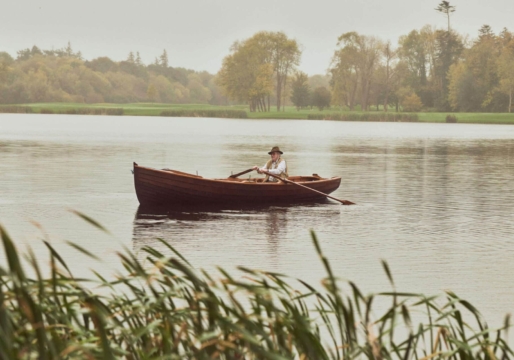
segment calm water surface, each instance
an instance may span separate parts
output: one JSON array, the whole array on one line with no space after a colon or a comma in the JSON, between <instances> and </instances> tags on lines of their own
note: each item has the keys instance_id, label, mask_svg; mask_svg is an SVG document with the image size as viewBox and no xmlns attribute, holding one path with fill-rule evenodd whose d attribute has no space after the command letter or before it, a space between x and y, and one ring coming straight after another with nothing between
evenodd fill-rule
<instances>
[{"instance_id":1,"label":"calm water surface","mask_svg":"<svg viewBox=\"0 0 514 360\"><path fill-rule=\"evenodd\" d=\"M43 262L47 252L39 239L49 238L70 265L76 275L88 275L92 269L111 273L120 269L116 253L126 247L138 253L144 259L141 248L149 244L164 249L155 239L164 238L185 255L196 267L211 268L218 265L231 269L239 265L283 272L315 284L325 275L311 243L309 229L315 229L337 275L356 281L365 293L390 289L379 259L388 260L399 290L438 294L449 288L481 309L490 323L499 324L504 314L514 309L514 126L449 124L377 123L167 118L0 114L0 220L20 247L31 246ZM342 176L341 187L332 195L357 202L356 206L342 206L332 202L302 206L278 206L237 209L192 209L165 211L140 209L133 189L132 162L155 168L169 167L209 177L224 177L252 166L265 164L272 145L278 145L284 150L290 174L301 175ZM113 235L104 234L70 213L69 208L82 211L105 225ZM74 241L100 255L103 262L93 262L66 245L64 241Z\"/></svg>"}]
</instances>

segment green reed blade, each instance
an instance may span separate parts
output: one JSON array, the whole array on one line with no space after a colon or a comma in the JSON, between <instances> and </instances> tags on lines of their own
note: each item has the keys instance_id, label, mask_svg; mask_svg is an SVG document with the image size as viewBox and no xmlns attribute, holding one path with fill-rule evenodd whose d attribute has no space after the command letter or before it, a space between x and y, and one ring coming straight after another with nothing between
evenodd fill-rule
<instances>
[{"instance_id":1,"label":"green reed blade","mask_svg":"<svg viewBox=\"0 0 514 360\"><path fill-rule=\"evenodd\" d=\"M46 241L42 241L45 245L50 251L52 255L52 257L56 258L63 267L67 270L71 277L71 273L67 265L60 255L59 255L51 245L51 244Z\"/></svg>"},{"instance_id":2,"label":"green reed blade","mask_svg":"<svg viewBox=\"0 0 514 360\"><path fill-rule=\"evenodd\" d=\"M76 210L70 209L69 211L73 213L81 218L85 221L92 225L98 229L110 235L111 233L103 226L98 222L90 217Z\"/></svg>"},{"instance_id":3,"label":"green reed blade","mask_svg":"<svg viewBox=\"0 0 514 360\"><path fill-rule=\"evenodd\" d=\"M6 256L9 266L11 274L15 275L19 281L25 281L26 278L19 259L18 253L11 239L7 233L1 225L0 228L0 234L2 242Z\"/></svg>"},{"instance_id":4,"label":"green reed blade","mask_svg":"<svg viewBox=\"0 0 514 360\"><path fill-rule=\"evenodd\" d=\"M67 244L72 247L89 257L95 260L100 261L102 260L97 256L92 253L81 246L75 243L70 241L66 241Z\"/></svg>"},{"instance_id":5,"label":"green reed blade","mask_svg":"<svg viewBox=\"0 0 514 360\"><path fill-rule=\"evenodd\" d=\"M408 310L404 303L403 305L402 303L401 310L404 321L407 325L409 328L411 332L412 330L412 323L410 315Z\"/></svg>"},{"instance_id":6,"label":"green reed blade","mask_svg":"<svg viewBox=\"0 0 514 360\"><path fill-rule=\"evenodd\" d=\"M101 342L102 353L102 357L109 360L115 360L115 357L110 345L110 342L108 336L108 332L106 329L107 322L105 316L105 312L103 308L95 298L86 299L86 303L90 309L90 315L95 325L96 330Z\"/></svg>"},{"instance_id":7,"label":"green reed blade","mask_svg":"<svg viewBox=\"0 0 514 360\"><path fill-rule=\"evenodd\" d=\"M394 289L395 286L393 278L391 274L391 272L388 263L384 260L382 258L381 263L382 264L384 271L385 271L388 278L390 282Z\"/></svg>"},{"instance_id":8,"label":"green reed blade","mask_svg":"<svg viewBox=\"0 0 514 360\"><path fill-rule=\"evenodd\" d=\"M171 245L168 242L161 238L157 238L157 240L167 247L170 250L189 266L192 267L192 266L186 258L178 251Z\"/></svg>"},{"instance_id":9,"label":"green reed blade","mask_svg":"<svg viewBox=\"0 0 514 360\"><path fill-rule=\"evenodd\" d=\"M8 355L12 358L14 358L13 349L13 337L15 336L14 331L12 324L12 319L5 302L6 302L4 291L2 285L0 285L0 347L1 351L0 354Z\"/></svg>"}]
</instances>

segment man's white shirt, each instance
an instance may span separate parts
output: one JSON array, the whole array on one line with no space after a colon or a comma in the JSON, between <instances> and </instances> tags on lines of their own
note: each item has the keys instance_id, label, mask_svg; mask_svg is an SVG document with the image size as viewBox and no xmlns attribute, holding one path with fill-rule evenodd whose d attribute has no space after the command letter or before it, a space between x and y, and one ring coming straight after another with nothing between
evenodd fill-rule
<instances>
[{"instance_id":1,"label":"man's white shirt","mask_svg":"<svg viewBox=\"0 0 514 360\"><path fill-rule=\"evenodd\" d=\"M278 176L282 173L286 171L286 161L282 159L281 160L277 168L275 169L267 169L266 167L267 163L260 169L263 170L264 170L274 175L276 175ZM279 181L275 178L270 176L269 179L269 181ZM274 162L270 165L273 167Z\"/></svg>"}]
</instances>

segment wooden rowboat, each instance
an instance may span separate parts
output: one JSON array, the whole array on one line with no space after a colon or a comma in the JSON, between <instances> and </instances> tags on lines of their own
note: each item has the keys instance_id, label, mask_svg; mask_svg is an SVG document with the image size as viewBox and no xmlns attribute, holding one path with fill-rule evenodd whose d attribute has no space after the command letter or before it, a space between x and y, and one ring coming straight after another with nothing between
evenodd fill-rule
<instances>
[{"instance_id":1,"label":"wooden rowboat","mask_svg":"<svg viewBox=\"0 0 514 360\"><path fill-rule=\"evenodd\" d=\"M134 180L137 197L141 205L207 204L219 203L232 204L258 204L309 202L323 200L325 196L308 189L282 182L263 182L263 179L243 179L235 178L213 179L206 179L200 176L169 169L159 170L140 166L134 162ZM288 180L329 195L340 186L341 177L323 178L314 173L312 176L290 176Z\"/></svg>"}]
</instances>

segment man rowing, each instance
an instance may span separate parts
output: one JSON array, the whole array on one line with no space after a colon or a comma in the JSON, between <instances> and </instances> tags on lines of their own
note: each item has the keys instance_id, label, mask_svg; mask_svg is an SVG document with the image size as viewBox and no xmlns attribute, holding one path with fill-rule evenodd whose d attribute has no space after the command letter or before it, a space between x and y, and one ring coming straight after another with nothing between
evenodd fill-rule
<instances>
[{"instance_id":1,"label":"man rowing","mask_svg":"<svg viewBox=\"0 0 514 360\"><path fill-rule=\"evenodd\" d=\"M260 169L257 165L252 168L261 174L263 170L266 171L281 178L286 179L288 178L287 167L286 162L281 156L283 153L278 146L274 146L268 153L271 157L263 167ZM266 174L265 182L267 181L274 182L279 181L274 177Z\"/></svg>"}]
</instances>

